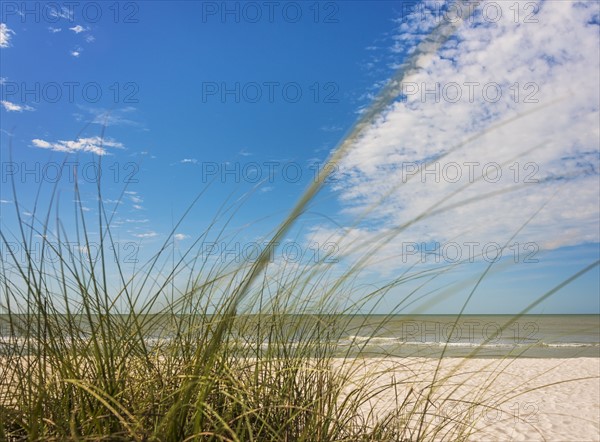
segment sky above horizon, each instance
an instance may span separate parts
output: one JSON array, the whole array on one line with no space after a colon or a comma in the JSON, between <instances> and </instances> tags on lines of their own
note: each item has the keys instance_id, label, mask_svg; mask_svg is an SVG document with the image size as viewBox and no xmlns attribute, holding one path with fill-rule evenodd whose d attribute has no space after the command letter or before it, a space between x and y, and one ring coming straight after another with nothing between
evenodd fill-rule
<instances>
[{"instance_id":1,"label":"sky above horizon","mask_svg":"<svg viewBox=\"0 0 600 442\"><path fill-rule=\"evenodd\" d=\"M474 313L514 313L600 257L600 113L600 5L596 2L561 1L483 2L400 1L350 2L3 2L0 9L0 152L1 158L0 225L10 244L2 244L2 261L10 261L10 246L19 260L26 255L19 236L12 182L16 185L20 217L38 228L32 248L40 247L45 223L53 230L56 205L70 242L76 239L74 178L77 174L82 211L89 221L91 243L98 245L98 170L101 174L101 199L109 215L119 262L132 273L164 246L180 257L190 248L211 260L244 262L253 256L323 168L330 154L364 113L383 86L399 72L418 44L439 26L456 23L456 31L438 50L418 59L418 69L401 78L399 92L334 166L326 185L274 252L275 269L325 259L335 275L370 250L360 283L374 288L405 273L447 267L449 271L421 290L436 295L453 286L453 295L441 295L434 306L424 302L421 313L458 312L474 286L478 288L466 311ZM600 313L599 273L596 267L537 307L532 313ZM375 311L386 312L422 280L413 280L389 292ZM492 262L491 271L479 285L478 278ZM181 218L197 196L201 195L181 222Z\"/></svg>"}]
</instances>

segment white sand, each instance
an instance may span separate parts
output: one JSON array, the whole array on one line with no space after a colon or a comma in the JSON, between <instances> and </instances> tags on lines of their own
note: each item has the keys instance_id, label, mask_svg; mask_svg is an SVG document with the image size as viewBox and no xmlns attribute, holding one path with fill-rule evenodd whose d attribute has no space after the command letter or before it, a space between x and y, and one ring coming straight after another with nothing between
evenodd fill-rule
<instances>
[{"instance_id":1,"label":"white sand","mask_svg":"<svg viewBox=\"0 0 600 442\"><path fill-rule=\"evenodd\" d=\"M441 360L441 369L434 380L438 360L425 358L365 358L334 361L334 370L350 371L350 381L359 385L367 384L368 388L359 388L360 392L376 395L371 399L365 400L360 411L364 420L380 419L387 413L393 413L399 404L405 403L403 410L416 409L405 428L418 428L418 418L423 415L423 405L428 402L424 441L444 441L453 442L469 428L474 430L468 440L477 442L540 441L556 442L577 441L600 441L600 358L542 359L476 359L446 358ZM10 385L10 378L4 377L11 368L0 359L0 379L4 378ZM430 391L430 403L425 400ZM433 391L429 388L432 384L436 386ZM353 388L349 384L347 392Z\"/></svg>"},{"instance_id":2,"label":"white sand","mask_svg":"<svg viewBox=\"0 0 600 442\"><path fill-rule=\"evenodd\" d=\"M474 441L547 441L551 442L574 441L600 441L600 358L545 359L473 359L447 358L442 360L441 374L450 374L453 368L458 368L456 374L450 378L436 382L440 387L434 390L427 411L429 423L443 430L431 440L455 440L459 430L452 418L478 430L468 438ZM388 388L375 399L366 404L363 412L366 416L372 411L380 417L410 396L408 403L420 403L421 409L426 401L418 398L419 391L426 395L429 390L427 386L432 382L437 360L421 358L369 358L354 363L352 379L359 383L364 381L371 382L373 389L389 386L395 382L397 388ZM494 408L477 407L469 409L472 403L490 405ZM410 386L416 387L409 396ZM351 362L345 361L344 367ZM574 379L588 377L592 379Z\"/></svg>"}]
</instances>

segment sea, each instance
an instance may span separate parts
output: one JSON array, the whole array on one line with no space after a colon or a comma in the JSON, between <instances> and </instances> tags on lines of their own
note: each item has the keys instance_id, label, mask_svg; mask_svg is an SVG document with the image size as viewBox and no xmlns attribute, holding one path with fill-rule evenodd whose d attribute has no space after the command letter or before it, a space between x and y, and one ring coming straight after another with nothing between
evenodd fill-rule
<instances>
[{"instance_id":1,"label":"sea","mask_svg":"<svg viewBox=\"0 0 600 442\"><path fill-rule=\"evenodd\" d=\"M360 343L364 343L363 352L375 355L388 354L395 356L443 357L485 357L489 358L516 357L551 358L600 357L600 315L524 315L518 318L513 315L464 315L459 318L455 315L424 315L410 316L398 315L387 317L376 315L361 316L352 320L357 327L357 333L340 342L340 346L355 346Z\"/></svg>"},{"instance_id":2,"label":"sea","mask_svg":"<svg viewBox=\"0 0 600 442\"><path fill-rule=\"evenodd\" d=\"M306 345L308 334L327 341L335 356L344 357L377 357L384 356L407 357L463 357L502 358L507 357L554 358L600 357L600 315L563 315L555 314L514 316L510 315L453 315L289 315L284 321L285 346ZM242 346L257 345L265 348L271 344L263 336L246 331L257 329L247 323L260 323L258 315L250 316L244 328L234 333L232 340ZM14 328L11 336L8 315L0 315L0 355L17 347L24 340ZM170 333L165 325L168 321L153 321L161 326L145 330L149 345L170 339Z\"/></svg>"}]
</instances>

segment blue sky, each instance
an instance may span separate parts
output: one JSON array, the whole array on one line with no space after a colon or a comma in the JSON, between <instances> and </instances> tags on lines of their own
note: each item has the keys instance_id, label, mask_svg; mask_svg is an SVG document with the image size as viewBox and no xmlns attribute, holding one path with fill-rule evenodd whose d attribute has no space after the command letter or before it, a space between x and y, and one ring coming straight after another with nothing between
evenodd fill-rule
<instances>
[{"instance_id":1,"label":"blue sky","mask_svg":"<svg viewBox=\"0 0 600 442\"><path fill-rule=\"evenodd\" d=\"M167 240L171 229L197 194L205 192L175 233L177 254L189 247L216 216L224 203L238 210L224 232L235 245L221 246L226 256L239 255L250 244L261 244L314 178L314 173L414 47L435 24L452 19L452 3L414 2L281 2L267 6L260 2L157 2L81 3L70 10L68 4L56 3L2 3L0 52L2 189L0 211L3 232L17 232L10 176L15 175L22 216L31 218L36 192L42 183L37 210L46 213L59 163L78 164L83 208L93 226L97 215L96 164L101 157L102 197L108 208L118 207L112 226L124 262L133 249L137 260L145 261ZM564 2L520 3L518 10L496 2L486 2L413 77L403 79L404 100L395 100L336 168L338 172L286 239L306 254L331 250L350 259L375 242L380 235L390 235L365 270L364 280L379 285L416 262L425 269L432 265L421 251L436 244L457 245L463 257L472 251L474 259L439 285L480 274L488 262L479 255L490 245L510 243L513 265L487 278L470 305L474 313L513 313L599 257L598 157L598 8L591 3ZM597 267L535 311L547 313L600 313ZM466 184L474 180L457 199L480 198L426 219L397 235L388 233L431 206L442 207L459 185ZM72 169L68 168L57 186L64 224L74 236ZM470 290L462 287L456 296L432 308L434 312L456 311ZM507 126L491 130L492 125L526 112L530 113ZM450 147L477 134L484 135L448 155ZM513 240L508 240L542 205L543 209ZM442 263L452 262L450 246L439 250ZM397 292L384 302L388 309L401 294ZM539 262L522 262L531 252ZM426 170L423 162L441 159ZM500 167L502 178L488 177ZM217 223L224 226L231 209ZM12 162L8 154L12 134Z\"/></svg>"}]
</instances>

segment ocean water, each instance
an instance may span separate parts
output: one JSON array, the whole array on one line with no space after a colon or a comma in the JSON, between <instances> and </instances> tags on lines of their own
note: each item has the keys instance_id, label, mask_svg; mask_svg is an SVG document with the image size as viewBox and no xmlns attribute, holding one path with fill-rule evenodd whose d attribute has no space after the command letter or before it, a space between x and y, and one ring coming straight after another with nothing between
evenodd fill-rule
<instances>
[{"instance_id":1,"label":"ocean water","mask_svg":"<svg viewBox=\"0 0 600 442\"><path fill-rule=\"evenodd\" d=\"M492 358L507 357L556 358L600 357L600 315L526 315L516 319L511 315L464 315L457 319L456 315L356 315L352 316L336 315L289 315L279 321L282 332L279 342L285 342L284 346L291 348L316 339L327 342L337 356L356 356L439 357L464 357L468 356ZM258 345L265 349L272 344L266 336L257 325L262 321L263 325L268 322L256 316L248 316L243 320L244 326L233 330L229 338L241 348ZM173 334L173 318L162 317L157 321L152 321L155 325L144 332L149 345L168 341ZM18 331L11 334L7 315L0 315L0 353L8 351L23 342L23 335ZM80 316L79 339L86 339L87 321ZM116 318L127 318L124 314Z\"/></svg>"},{"instance_id":2,"label":"ocean water","mask_svg":"<svg viewBox=\"0 0 600 442\"><path fill-rule=\"evenodd\" d=\"M363 352L375 354L389 354L397 356L454 357L476 356L481 357L502 357L509 356L547 358L600 357L600 315L526 315L516 319L511 315L464 315L457 320L456 315L442 315L394 316L386 318L381 316L374 315L354 318L348 325L356 327L356 332L340 344L352 347L358 343L364 343Z\"/></svg>"}]
</instances>

